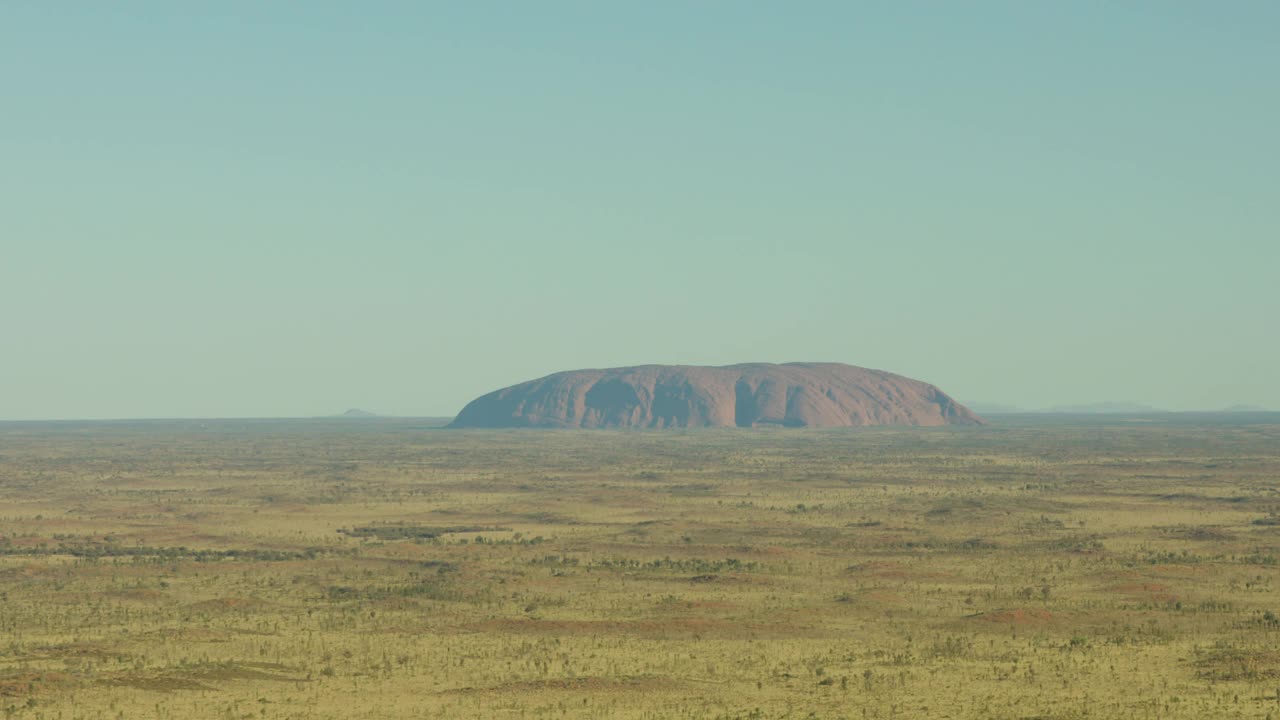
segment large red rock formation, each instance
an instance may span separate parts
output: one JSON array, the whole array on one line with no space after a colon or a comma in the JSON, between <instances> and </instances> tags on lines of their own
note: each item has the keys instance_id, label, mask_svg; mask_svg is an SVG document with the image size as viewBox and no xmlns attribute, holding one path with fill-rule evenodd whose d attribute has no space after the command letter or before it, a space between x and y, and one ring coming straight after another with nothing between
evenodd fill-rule
<instances>
[{"instance_id":1,"label":"large red rock formation","mask_svg":"<svg viewBox=\"0 0 1280 720\"><path fill-rule=\"evenodd\" d=\"M834 363L755 363L716 367L650 365L562 372L494 391L467 404L450 427L537 427L570 428L632 427L638 428L763 426L824 427L902 425L982 424L982 419L933 385L887 372Z\"/></svg>"}]
</instances>

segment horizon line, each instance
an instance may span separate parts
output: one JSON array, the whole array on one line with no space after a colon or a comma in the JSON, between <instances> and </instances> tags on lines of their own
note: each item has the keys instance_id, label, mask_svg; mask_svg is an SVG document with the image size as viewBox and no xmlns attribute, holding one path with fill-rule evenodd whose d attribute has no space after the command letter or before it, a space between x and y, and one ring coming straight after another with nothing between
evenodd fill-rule
<instances>
[{"instance_id":1,"label":"horizon line","mask_svg":"<svg viewBox=\"0 0 1280 720\"><path fill-rule=\"evenodd\" d=\"M0 423L97 423L130 422L268 421L331 420L346 420L354 422L384 420L453 420L458 414L442 415L398 415L373 413L361 416L350 416L340 413L328 415L314 415L214 416L156 416L79 418L75 417L41 418L12 418L0 419ZM1231 415L1268 414L1280 414L1280 410L1265 408L1243 410L1217 409L1167 410L1153 409L1138 411L1080 411L1039 409L1021 409L979 413L985 417L1021 415L1060 415L1114 417L1131 416L1216 414Z\"/></svg>"}]
</instances>

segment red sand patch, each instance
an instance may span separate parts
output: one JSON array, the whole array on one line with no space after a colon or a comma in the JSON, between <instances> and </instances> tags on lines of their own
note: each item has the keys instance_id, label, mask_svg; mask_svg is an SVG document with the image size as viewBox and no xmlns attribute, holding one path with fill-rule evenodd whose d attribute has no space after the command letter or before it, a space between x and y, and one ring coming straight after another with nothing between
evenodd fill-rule
<instances>
[{"instance_id":1,"label":"red sand patch","mask_svg":"<svg viewBox=\"0 0 1280 720\"><path fill-rule=\"evenodd\" d=\"M1170 592L1170 588L1162 583L1128 583L1112 586L1109 590L1113 592L1155 602L1174 602L1178 600L1178 596Z\"/></svg>"},{"instance_id":2,"label":"red sand patch","mask_svg":"<svg viewBox=\"0 0 1280 720\"><path fill-rule=\"evenodd\" d=\"M66 673L50 672L19 672L8 674L0 674L0 697L28 696L59 689L74 684L74 678Z\"/></svg>"},{"instance_id":3,"label":"red sand patch","mask_svg":"<svg viewBox=\"0 0 1280 720\"><path fill-rule=\"evenodd\" d=\"M94 658L99 659L120 656L124 654L117 648L95 643L85 642L77 642L53 645L49 645L32 650L30 656L35 658L52 659L85 658Z\"/></svg>"},{"instance_id":4,"label":"red sand patch","mask_svg":"<svg viewBox=\"0 0 1280 720\"><path fill-rule=\"evenodd\" d=\"M898 606L905 603L905 598L899 593L887 590L871 590L858 595L858 598L878 603Z\"/></svg>"}]
</instances>

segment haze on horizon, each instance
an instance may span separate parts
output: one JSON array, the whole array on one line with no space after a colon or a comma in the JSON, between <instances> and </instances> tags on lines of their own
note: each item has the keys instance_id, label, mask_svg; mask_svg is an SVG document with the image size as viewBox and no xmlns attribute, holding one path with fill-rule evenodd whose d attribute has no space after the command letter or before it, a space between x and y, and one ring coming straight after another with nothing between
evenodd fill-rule
<instances>
[{"instance_id":1,"label":"haze on horizon","mask_svg":"<svg viewBox=\"0 0 1280 720\"><path fill-rule=\"evenodd\" d=\"M312 416L358 407L385 414L448 416L485 391L561 370L654 363L845 362L927 380L959 399L1032 408L1121 401L1177 410L1257 405L1280 410L1277 268L1280 264L1280 95L1277 3L776 3L760 6L657 2L629 6L566 1L528 5L315 2L294 6L236 1L200 6L159 3L9 3L0 8L0 198L0 379L0 419Z\"/></svg>"}]
</instances>

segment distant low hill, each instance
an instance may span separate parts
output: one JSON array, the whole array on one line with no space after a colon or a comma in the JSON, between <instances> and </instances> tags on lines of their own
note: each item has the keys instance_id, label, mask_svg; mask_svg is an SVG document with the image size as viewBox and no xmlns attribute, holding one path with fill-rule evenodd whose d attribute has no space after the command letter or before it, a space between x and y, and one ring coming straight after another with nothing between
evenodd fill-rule
<instances>
[{"instance_id":1,"label":"distant low hill","mask_svg":"<svg viewBox=\"0 0 1280 720\"><path fill-rule=\"evenodd\" d=\"M497 390L470 402L458 415L450 427L650 428L783 426L788 427L843 427L877 425L919 425L982 424L981 418L933 385L887 372L836 363L753 363L718 367L652 365L562 372Z\"/></svg>"},{"instance_id":2,"label":"distant low hill","mask_svg":"<svg viewBox=\"0 0 1280 720\"><path fill-rule=\"evenodd\" d=\"M365 410L356 408L351 408L335 417L350 418L375 418L380 416L376 414Z\"/></svg>"},{"instance_id":3,"label":"distant low hill","mask_svg":"<svg viewBox=\"0 0 1280 720\"><path fill-rule=\"evenodd\" d=\"M1125 402L1106 402L1076 405L1062 405L1038 409L1031 409L1005 404L977 402L970 402L964 404L974 411L984 415L1017 414L1121 414L1137 415L1167 413L1171 411L1142 404ZM1249 404L1237 404L1218 410L1192 411L1195 412L1252 413L1262 413L1271 412L1270 408Z\"/></svg>"},{"instance_id":4,"label":"distant low hill","mask_svg":"<svg viewBox=\"0 0 1280 720\"><path fill-rule=\"evenodd\" d=\"M1030 409L1011 405L992 403L972 402L965 405L981 414L1048 414L1052 413L1063 414L1146 414L1168 412L1161 409L1141 404L1126 402L1105 402L1075 405L1060 405L1047 408Z\"/></svg>"}]
</instances>

